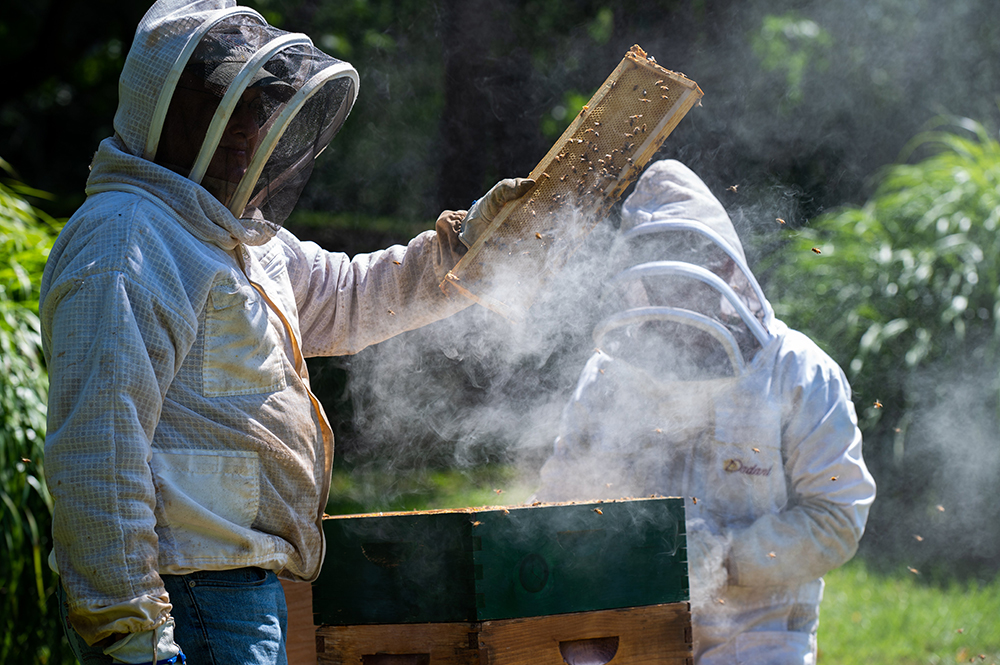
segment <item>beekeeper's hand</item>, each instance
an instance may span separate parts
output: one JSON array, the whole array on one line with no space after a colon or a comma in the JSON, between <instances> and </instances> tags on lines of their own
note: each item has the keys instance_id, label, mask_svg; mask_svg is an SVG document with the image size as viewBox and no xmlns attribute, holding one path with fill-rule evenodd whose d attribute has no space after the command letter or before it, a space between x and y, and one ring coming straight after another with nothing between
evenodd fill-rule
<instances>
[{"instance_id":1,"label":"beekeeper's hand","mask_svg":"<svg viewBox=\"0 0 1000 665\"><path fill-rule=\"evenodd\" d=\"M466 247L471 247L482 232L489 226L506 203L516 200L526 194L534 185L536 181L526 178L509 178L500 181L484 196L479 199L474 203L463 221L459 237Z\"/></svg>"},{"instance_id":2,"label":"beekeeper's hand","mask_svg":"<svg viewBox=\"0 0 1000 665\"><path fill-rule=\"evenodd\" d=\"M451 270L459 260L467 251L467 247L459 240L459 235L462 225L462 221L466 214L466 211L443 211L436 221L435 227L437 239L437 251L435 255L435 270L438 275L443 278L444 274Z\"/></svg>"},{"instance_id":3,"label":"beekeeper's hand","mask_svg":"<svg viewBox=\"0 0 1000 665\"><path fill-rule=\"evenodd\" d=\"M729 548L729 539L725 536L714 533L702 519L693 519L686 523L690 596L693 607L703 607L714 601L722 587L726 585L728 577L725 561Z\"/></svg>"},{"instance_id":4,"label":"beekeeper's hand","mask_svg":"<svg viewBox=\"0 0 1000 665\"><path fill-rule=\"evenodd\" d=\"M180 665L186 661L185 656L178 645L174 642L174 621L172 617L168 617L165 623L153 630L131 633L114 643L104 650L104 654L110 656L114 663L138 664L153 663L166 663L172 665Z\"/></svg>"}]
</instances>

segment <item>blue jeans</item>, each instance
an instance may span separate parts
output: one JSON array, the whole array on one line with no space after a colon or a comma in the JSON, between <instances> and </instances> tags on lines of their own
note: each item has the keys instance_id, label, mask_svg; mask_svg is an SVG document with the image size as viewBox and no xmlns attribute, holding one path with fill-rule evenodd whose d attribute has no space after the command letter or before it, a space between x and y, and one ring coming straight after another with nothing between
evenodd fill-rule
<instances>
[{"instance_id":1,"label":"blue jeans","mask_svg":"<svg viewBox=\"0 0 1000 665\"><path fill-rule=\"evenodd\" d=\"M161 575L173 608L170 615L175 619L175 640L182 648L190 665L287 665L285 646L287 615L283 589L275 573L256 567L222 571L202 571L181 576ZM84 665L106 665L113 662L99 647L89 647L67 622L65 596L60 584L59 595L63 626L77 659Z\"/></svg>"}]
</instances>

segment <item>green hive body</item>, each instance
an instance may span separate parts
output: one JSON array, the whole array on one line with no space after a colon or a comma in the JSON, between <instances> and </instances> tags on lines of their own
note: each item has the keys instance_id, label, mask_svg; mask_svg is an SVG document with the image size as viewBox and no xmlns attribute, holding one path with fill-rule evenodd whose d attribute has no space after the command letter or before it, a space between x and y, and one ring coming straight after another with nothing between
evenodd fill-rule
<instances>
[{"instance_id":1,"label":"green hive body","mask_svg":"<svg viewBox=\"0 0 1000 665\"><path fill-rule=\"evenodd\" d=\"M324 521L328 549L321 577L313 584L316 624L344 625L481 621L672 603L689 600L683 500L672 497L579 504L545 504L534 507L490 508L336 517Z\"/></svg>"}]
</instances>

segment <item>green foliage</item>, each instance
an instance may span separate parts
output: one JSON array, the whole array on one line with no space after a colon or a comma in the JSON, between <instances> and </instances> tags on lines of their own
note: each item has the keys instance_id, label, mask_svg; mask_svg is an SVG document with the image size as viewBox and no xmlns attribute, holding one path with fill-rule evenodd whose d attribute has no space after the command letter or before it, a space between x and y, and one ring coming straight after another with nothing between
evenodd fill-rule
<instances>
[{"instance_id":1,"label":"green foliage","mask_svg":"<svg viewBox=\"0 0 1000 665\"><path fill-rule=\"evenodd\" d=\"M1000 562L1000 506L991 499L1000 462L997 366L1000 332L1000 144L981 124L954 118L946 126L943 120L910 142L903 162L882 170L873 195L865 205L831 211L791 236L785 249L770 258L778 316L815 339L844 367L850 379L865 439L865 458L879 485L879 496L873 507L863 552L879 552L872 562L883 568L905 560L934 578L995 573ZM926 538L918 552L913 551L914 533Z\"/></svg>"},{"instance_id":2,"label":"green foliage","mask_svg":"<svg viewBox=\"0 0 1000 665\"><path fill-rule=\"evenodd\" d=\"M828 67L828 52L833 40L830 33L814 21L792 13L764 16L759 30L750 37L752 51L760 59L762 68L766 72L778 72L784 75L787 92L782 101L782 109L793 108L803 102L803 83L810 66L822 72Z\"/></svg>"},{"instance_id":3,"label":"green foliage","mask_svg":"<svg viewBox=\"0 0 1000 665\"><path fill-rule=\"evenodd\" d=\"M964 133L939 129L919 135L908 148L908 155L925 154L921 162L893 165L882 172L876 192L864 206L844 208L822 216L792 237L776 268L775 279L780 296L779 313L822 342L834 357L846 365L854 386L870 404L880 393L880 387L899 383L899 377L912 369L974 353L980 362L995 363L1000 342L1000 180L1000 145L981 125L970 120L956 120L955 127ZM879 411L868 409L869 423Z\"/></svg>"},{"instance_id":4,"label":"green foliage","mask_svg":"<svg viewBox=\"0 0 1000 665\"><path fill-rule=\"evenodd\" d=\"M46 417L47 377L42 357L38 315L38 283L58 225L24 198L41 194L17 183L0 183L0 534L0 662L58 662L67 651L60 640L61 628L51 599L57 580L45 562L50 546L50 520L52 501L45 483L42 462ZM1 159L0 166L9 172L9 166Z\"/></svg>"}]
</instances>

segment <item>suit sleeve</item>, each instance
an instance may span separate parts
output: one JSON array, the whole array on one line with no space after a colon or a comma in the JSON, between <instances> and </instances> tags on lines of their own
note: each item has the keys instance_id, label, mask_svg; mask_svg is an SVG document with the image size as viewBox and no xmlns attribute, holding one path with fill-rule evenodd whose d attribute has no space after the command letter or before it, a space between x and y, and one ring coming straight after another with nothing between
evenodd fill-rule
<instances>
[{"instance_id":1,"label":"suit sleeve","mask_svg":"<svg viewBox=\"0 0 1000 665\"><path fill-rule=\"evenodd\" d=\"M862 440L848 382L840 368L809 340L795 334L799 340L794 351L783 356L778 365L778 381L783 401L782 448L785 474L789 489L789 503L780 513L763 516L745 529L734 531L727 563L731 584L747 586L796 584L814 580L849 560L855 553L866 523L869 510L875 496L875 484L862 458Z\"/></svg>"}]
</instances>

